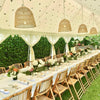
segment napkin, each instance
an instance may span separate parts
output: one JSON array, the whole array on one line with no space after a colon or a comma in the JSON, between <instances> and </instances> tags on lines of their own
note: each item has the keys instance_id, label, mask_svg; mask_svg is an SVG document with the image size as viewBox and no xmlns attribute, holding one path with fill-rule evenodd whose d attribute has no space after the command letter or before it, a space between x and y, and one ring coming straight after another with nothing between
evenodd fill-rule
<instances>
[{"instance_id":1,"label":"napkin","mask_svg":"<svg viewBox=\"0 0 100 100\"><path fill-rule=\"evenodd\" d=\"M9 91L6 89L0 89L0 93L1 92L5 94L9 94Z\"/></svg>"},{"instance_id":2,"label":"napkin","mask_svg":"<svg viewBox=\"0 0 100 100\"><path fill-rule=\"evenodd\" d=\"M18 80L18 82L22 84L27 85L29 84L29 82L24 80Z\"/></svg>"}]
</instances>

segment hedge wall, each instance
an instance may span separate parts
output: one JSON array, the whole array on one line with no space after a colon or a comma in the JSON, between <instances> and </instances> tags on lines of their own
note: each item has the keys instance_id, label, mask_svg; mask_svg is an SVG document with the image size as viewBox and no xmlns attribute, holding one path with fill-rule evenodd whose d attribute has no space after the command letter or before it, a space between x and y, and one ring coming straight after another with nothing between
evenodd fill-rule
<instances>
[{"instance_id":1,"label":"hedge wall","mask_svg":"<svg viewBox=\"0 0 100 100\"><path fill-rule=\"evenodd\" d=\"M0 44L0 67L6 67L12 64L17 63L25 63L23 62L27 61L28 53L28 46L21 37L20 37L16 35L14 37L10 36L4 41ZM45 57L50 55L51 49L51 45L48 41L46 37L41 37L40 41L33 47L34 49L36 59ZM65 42L63 38L60 38L55 45L56 54L57 52L59 47L60 53L63 53L65 48Z\"/></svg>"},{"instance_id":2,"label":"hedge wall","mask_svg":"<svg viewBox=\"0 0 100 100\"><path fill-rule=\"evenodd\" d=\"M46 57L50 55L51 49L51 45L48 41L46 37L41 37L40 41L33 47L35 53L35 57L36 59Z\"/></svg>"},{"instance_id":3,"label":"hedge wall","mask_svg":"<svg viewBox=\"0 0 100 100\"><path fill-rule=\"evenodd\" d=\"M0 66L5 67L6 67L12 64L17 63L22 63L26 61L27 60L28 48L27 44L25 43L23 39L15 35L14 37L10 36L4 41L0 44Z\"/></svg>"},{"instance_id":4,"label":"hedge wall","mask_svg":"<svg viewBox=\"0 0 100 100\"><path fill-rule=\"evenodd\" d=\"M65 49L66 42L65 41L63 38L60 38L56 43L54 46L55 46L56 55L57 54L59 49L60 53L64 53Z\"/></svg>"}]
</instances>

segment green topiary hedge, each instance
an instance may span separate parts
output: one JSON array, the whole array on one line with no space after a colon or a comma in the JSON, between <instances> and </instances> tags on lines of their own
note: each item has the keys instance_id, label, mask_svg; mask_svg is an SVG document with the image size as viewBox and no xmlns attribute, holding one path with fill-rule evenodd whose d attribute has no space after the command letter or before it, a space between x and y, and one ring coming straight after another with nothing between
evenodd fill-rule
<instances>
[{"instance_id":1,"label":"green topiary hedge","mask_svg":"<svg viewBox=\"0 0 100 100\"><path fill-rule=\"evenodd\" d=\"M14 37L10 36L4 41L0 44L0 66L5 67L6 67L12 64L17 63L22 63L26 61L27 59L28 54L27 56L28 52L28 46L27 45L21 37L15 35Z\"/></svg>"},{"instance_id":2,"label":"green topiary hedge","mask_svg":"<svg viewBox=\"0 0 100 100\"><path fill-rule=\"evenodd\" d=\"M64 39L63 38L59 38L59 39L54 46L55 46L56 55L59 49L60 51L60 53L64 53L66 43Z\"/></svg>"},{"instance_id":3,"label":"green topiary hedge","mask_svg":"<svg viewBox=\"0 0 100 100\"><path fill-rule=\"evenodd\" d=\"M50 55L51 47L51 45L48 41L46 37L41 37L40 41L33 47L35 53L35 57L36 59L41 58L42 58L46 57Z\"/></svg>"},{"instance_id":4,"label":"green topiary hedge","mask_svg":"<svg viewBox=\"0 0 100 100\"><path fill-rule=\"evenodd\" d=\"M27 61L28 53L28 46L21 37L20 37L16 35L14 37L10 36L4 41L0 44L0 66L5 67L6 67L15 63L25 63L23 62ZM36 59L45 57L50 55L51 49L51 45L46 37L41 37L40 41L33 47L34 49ZM63 38L60 38L54 46L55 46L56 54L57 52L59 47L60 53L63 53L65 49L65 44L66 44Z\"/></svg>"}]
</instances>

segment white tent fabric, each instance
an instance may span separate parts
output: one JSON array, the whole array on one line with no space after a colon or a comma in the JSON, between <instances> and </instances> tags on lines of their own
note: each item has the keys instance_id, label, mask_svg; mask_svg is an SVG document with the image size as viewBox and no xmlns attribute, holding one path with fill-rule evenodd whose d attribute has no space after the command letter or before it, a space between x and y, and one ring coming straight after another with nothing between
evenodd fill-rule
<instances>
[{"instance_id":1,"label":"white tent fabric","mask_svg":"<svg viewBox=\"0 0 100 100\"><path fill-rule=\"evenodd\" d=\"M2 43L9 35L10 34L0 34L0 43Z\"/></svg>"},{"instance_id":2,"label":"white tent fabric","mask_svg":"<svg viewBox=\"0 0 100 100\"><path fill-rule=\"evenodd\" d=\"M24 40L27 44L28 46L29 44L30 49L29 47L30 50L29 61L31 61L35 60L35 56L34 51L32 47L40 40L41 36L39 35L32 35L26 34L28 35L20 35Z\"/></svg>"},{"instance_id":3,"label":"white tent fabric","mask_svg":"<svg viewBox=\"0 0 100 100\"><path fill-rule=\"evenodd\" d=\"M65 43L66 41L65 50L66 55L69 51L69 49L68 42L70 41L71 37L64 37Z\"/></svg>"},{"instance_id":4,"label":"white tent fabric","mask_svg":"<svg viewBox=\"0 0 100 100\"><path fill-rule=\"evenodd\" d=\"M48 40L51 44L52 45L51 50L51 56L53 60L53 56L56 55L55 50L54 44L58 41L59 37L56 35L52 36L46 36Z\"/></svg>"},{"instance_id":5,"label":"white tent fabric","mask_svg":"<svg viewBox=\"0 0 100 100\"><path fill-rule=\"evenodd\" d=\"M28 30L40 32L58 32L58 27L60 22L64 17L64 13L63 15L64 9L63 4L63 0L24 0L24 6L29 8L32 12L34 16L36 24L36 27L32 28L27 28L26 30ZM11 29L20 30L20 28L15 28L15 24L14 26L15 20L15 15L18 8L22 7L23 2L21 1L23 0L12 0L12 3L11 0L0 0L1 4L0 2L1 9L0 14L0 27L3 29ZM65 0L65 18L69 20L71 24L72 28L73 35L74 34L78 32L79 25L82 24L82 15L81 4L77 3L76 0ZM92 18L91 11L84 6L84 12L83 10L84 20L83 19L85 25L86 23L88 30L93 26L92 21L93 23ZM100 31L100 17L96 12L95 14L95 19L94 26L98 29L96 30ZM94 2L93 5L94 3L96 7L98 3L97 0L95 0L96 4ZM88 2L89 6L91 4L86 0L85 0L86 4ZM25 29L25 28L23 29L24 31ZM77 0L80 1L82 0ZM4 3L2 2L5 1ZM92 0L88 0L90 1Z\"/></svg>"}]
</instances>

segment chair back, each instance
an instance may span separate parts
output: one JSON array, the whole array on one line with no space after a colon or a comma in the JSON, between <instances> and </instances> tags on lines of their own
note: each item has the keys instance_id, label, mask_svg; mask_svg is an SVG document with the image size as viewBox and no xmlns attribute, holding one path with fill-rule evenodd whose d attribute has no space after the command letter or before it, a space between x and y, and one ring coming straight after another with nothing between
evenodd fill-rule
<instances>
[{"instance_id":1,"label":"chair back","mask_svg":"<svg viewBox=\"0 0 100 100\"><path fill-rule=\"evenodd\" d=\"M92 59L87 59L85 62L84 67L90 66L89 65L89 64L91 60Z\"/></svg>"},{"instance_id":2,"label":"chair back","mask_svg":"<svg viewBox=\"0 0 100 100\"><path fill-rule=\"evenodd\" d=\"M33 61L28 61L24 62L24 68L27 66L33 65Z\"/></svg>"},{"instance_id":3,"label":"chair back","mask_svg":"<svg viewBox=\"0 0 100 100\"><path fill-rule=\"evenodd\" d=\"M31 94L32 86L29 87L25 89L20 92L14 94L2 100L30 100L31 98Z\"/></svg>"},{"instance_id":4,"label":"chair back","mask_svg":"<svg viewBox=\"0 0 100 100\"><path fill-rule=\"evenodd\" d=\"M49 57L45 57L44 60L46 63L50 58L51 60L51 56L47 56Z\"/></svg>"},{"instance_id":5,"label":"chair back","mask_svg":"<svg viewBox=\"0 0 100 100\"><path fill-rule=\"evenodd\" d=\"M11 65L14 66L19 69L23 68L23 65L21 63L18 63Z\"/></svg>"},{"instance_id":6,"label":"chair back","mask_svg":"<svg viewBox=\"0 0 100 100\"><path fill-rule=\"evenodd\" d=\"M64 70L66 71L63 71L57 74L56 81L55 83L58 83L56 84L64 82L65 78L66 80L67 72L69 70Z\"/></svg>"},{"instance_id":7,"label":"chair back","mask_svg":"<svg viewBox=\"0 0 100 100\"><path fill-rule=\"evenodd\" d=\"M72 67L70 71L70 76L74 76L76 73L78 69L78 65L77 67L75 66L76 67Z\"/></svg>"},{"instance_id":8,"label":"chair back","mask_svg":"<svg viewBox=\"0 0 100 100\"><path fill-rule=\"evenodd\" d=\"M43 81L38 83L36 87L35 94L35 96L41 95L47 93L50 89L52 85L52 80L53 76L49 77L48 79L44 80Z\"/></svg>"},{"instance_id":9,"label":"chair back","mask_svg":"<svg viewBox=\"0 0 100 100\"><path fill-rule=\"evenodd\" d=\"M7 72L6 71L5 67L0 67L0 74Z\"/></svg>"}]
</instances>

